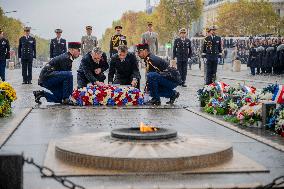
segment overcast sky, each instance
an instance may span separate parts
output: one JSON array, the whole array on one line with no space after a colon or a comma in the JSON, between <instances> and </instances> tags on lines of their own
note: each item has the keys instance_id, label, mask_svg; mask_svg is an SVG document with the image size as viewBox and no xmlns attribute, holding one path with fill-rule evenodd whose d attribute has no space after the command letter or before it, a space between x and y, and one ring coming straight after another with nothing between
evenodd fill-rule
<instances>
[{"instance_id":1,"label":"overcast sky","mask_svg":"<svg viewBox=\"0 0 284 189\"><path fill-rule=\"evenodd\" d=\"M145 0L0 0L0 6L6 11L10 11L17 10L17 12L7 14L7 16L13 17L19 19L24 23L32 27L33 28L32 33L36 34L47 39L54 38L54 28L63 28L63 37L70 41L78 41L85 32L85 25L92 25L94 28L94 34L100 39L106 28L111 26L112 22L120 18L123 12L130 10L138 11L145 10L146 5Z\"/></svg>"}]
</instances>

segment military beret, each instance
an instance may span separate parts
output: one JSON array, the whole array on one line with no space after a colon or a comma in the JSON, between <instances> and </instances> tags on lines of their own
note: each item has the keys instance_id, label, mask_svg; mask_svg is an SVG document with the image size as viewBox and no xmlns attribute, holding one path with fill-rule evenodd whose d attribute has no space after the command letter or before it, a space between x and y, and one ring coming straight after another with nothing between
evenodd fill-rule
<instances>
[{"instance_id":1,"label":"military beret","mask_svg":"<svg viewBox=\"0 0 284 189\"><path fill-rule=\"evenodd\" d=\"M68 42L68 48L77 49L81 48L81 43L79 42Z\"/></svg>"},{"instance_id":2,"label":"military beret","mask_svg":"<svg viewBox=\"0 0 284 189\"><path fill-rule=\"evenodd\" d=\"M209 31L213 30L217 30L217 28L214 24L213 26L209 27Z\"/></svg>"},{"instance_id":3,"label":"military beret","mask_svg":"<svg viewBox=\"0 0 284 189\"><path fill-rule=\"evenodd\" d=\"M142 44L137 44L136 47L138 51L142 50L149 49L149 45L146 43Z\"/></svg>"},{"instance_id":4,"label":"military beret","mask_svg":"<svg viewBox=\"0 0 284 189\"><path fill-rule=\"evenodd\" d=\"M92 30L92 26L86 26L86 30Z\"/></svg>"},{"instance_id":5,"label":"military beret","mask_svg":"<svg viewBox=\"0 0 284 189\"><path fill-rule=\"evenodd\" d=\"M153 22L148 22L147 24L148 26L152 26L153 24Z\"/></svg>"},{"instance_id":6,"label":"military beret","mask_svg":"<svg viewBox=\"0 0 284 189\"><path fill-rule=\"evenodd\" d=\"M115 25L115 29L122 29L122 26L121 25L117 25L116 27Z\"/></svg>"},{"instance_id":7,"label":"military beret","mask_svg":"<svg viewBox=\"0 0 284 189\"><path fill-rule=\"evenodd\" d=\"M187 33L186 29L185 28L181 28L179 31L179 33Z\"/></svg>"},{"instance_id":8,"label":"military beret","mask_svg":"<svg viewBox=\"0 0 284 189\"><path fill-rule=\"evenodd\" d=\"M55 33L62 33L63 32L62 29L55 29Z\"/></svg>"},{"instance_id":9,"label":"military beret","mask_svg":"<svg viewBox=\"0 0 284 189\"><path fill-rule=\"evenodd\" d=\"M31 29L31 27L24 27L24 31L30 31Z\"/></svg>"},{"instance_id":10,"label":"military beret","mask_svg":"<svg viewBox=\"0 0 284 189\"><path fill-rule=\"evenodd\" d=\"M206 27L205 30L207 32L209 32L210 31L208 27Z\"/></svg>"}]
</instances>

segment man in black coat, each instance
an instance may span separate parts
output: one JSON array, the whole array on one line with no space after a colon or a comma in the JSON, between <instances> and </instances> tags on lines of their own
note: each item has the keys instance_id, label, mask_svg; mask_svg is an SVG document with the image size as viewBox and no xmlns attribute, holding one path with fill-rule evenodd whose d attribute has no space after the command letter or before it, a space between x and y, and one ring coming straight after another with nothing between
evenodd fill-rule
<instances>
[{"instance_id":1,"label":"man in black coat","mask_svg":"<svg viewBox=\"0 0 284 189\"><path fill-rule=\"evenodd\" d=\"M10 59L10 47L9 42L5 37L4 39L4 34L2 30L0 28L0 79L3 81L5 81L5 77L6 61L8 59Z\"/></svg>"},{"instance_id":2,"label":"man in black coat","mask_svg":"<svg viewBox=\"0 0 284 189\"><path fill-rule=\"evenodd\" d=\"M29 27L25 27L24 29L25 35L20 38L19 41L18 52L18 56L22 65L22 69L23 83L21 84L33 84L31 83L32 77L32 69L33 59L37 58L36 57L36 41L34 37L30 36L30 32L31 28Z\"/></svg>"},{"instance_id":3,"label":"man in black coat","mask_svg":"<svg viewBox=\"0 0 284 189\"><path fill-rule=\"evenodd\" d=\"M68 51L67 50L66 40L61 37L63 31L61 30L63 29L56 29L55 32L56 34L56 38L52 39L51 38L50 47L50 58L53 58L62 54Z\"/></svg>"},{"instance_id":4,"label":"man in black coat","mask_svg":"<svg viewBox=\"0 0 284 189\"><path fill-rule=\"evenodd\" d=\"M92 51L88 53L82 58L80 66L77 72L77 80L78 88L82 88L87 86L88 83L90 83L98 85L98 86L103 85L103 83L106 78L106 77L103 72L105 72L109 67L107 60L106 54L98 47L95 47Z\"/></svg>"},{"instance_id":5,"label":"man in black coat","mask_svg":"<svg viewBox=\"0 0 284 189\"><path fill-rule=\"evenodd\" d=\"M138 62L136 56L132 53L128 52L128 48L125 46L119 46L118 49L118 53L113 56L112 57L110 63L108 78L108 82L110 83L124 85L131 85L135 87L139 88L139 81L141 77L140 74L138 66Z\"/></svg>"},{"instance_id":6,"label":"man in black coat","mask_svg":"<svg viewBox=\"0 0 284 189\"><path fill-rule=\"evenodd\" d=\"M185 83L186 82L187 72L187 67L190 57L191 59L192 51L191 46L191 42L186 36L187 33L185 28L183 28L179 31L180 37L176 39L175 38L173 49L173 59L177 58L177 67L180 73L182 80L183 83L182 84L183 87L187 87Z\"/></svg>"},{"instance_id":7,"label":"man in black coat","mask_svg":"<svg viewBox=\"0 0 284 189\"><path fill-rule=\"evenodd\" d=\"M214 26L212 26L209 28L208 35L204 40L203 46L202 57L207 59L206 64L207 64L206 75L206 85L208 85L212 83L216 80L217 67L218 63L218 58L221 58L222 54L221 37L217 36L214 32L218 29Z\"/></svg>"},{"instance_id":8,"label":"man in black coat","mask_svg":"<svg viewBox=\"0 0 284 189\"><path fill-rule=\"evenodd\" d=\"M61 103L66 105L70 104L69 97L72 94L73 88L72 62L80 56L81 43L77 42L68 42L68 52L60 55L54 58L48 63L44 66L40 74L38 82L39 85L51 91L51 93L46 91L34 91L35 101L40 104L41 103L40 98L45 97L48 102Z\"/></svg>"}]
</instances>

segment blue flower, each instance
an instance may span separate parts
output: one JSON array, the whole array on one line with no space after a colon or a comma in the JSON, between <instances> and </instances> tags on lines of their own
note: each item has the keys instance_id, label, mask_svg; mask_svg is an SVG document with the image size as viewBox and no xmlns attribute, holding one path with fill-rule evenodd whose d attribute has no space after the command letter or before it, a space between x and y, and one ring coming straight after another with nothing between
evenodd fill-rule
<instances>
[{"instance_id":1,"label":"blue flower","mask_svg":"<svg viewBox=\"0 0 284 189\"><path fill-rule=\"evenodd\" d=\"M114 100L110 98L109 98L107 102L107 106L108 105L114 106L115 104Z\"/></svg>"},{"instance_id":2,"label":"blue flower","mask_svg":"<svg viewBox=\"0 0 284 189\"><path fill-rule=\"evenodd\" d=\"M125 97L122 101L122 102L125 106L128 102L128 99L126 98Z\"/></svg>"},{"instance_id":3,"label":"blue flower","mask_svg":"<svg viewBox=\"0 0 284 189\"><path fill-rule=\"evenodd\" d=\"M138 103L139 105L143 105L144 103L144 99L142 98L138 98Z\"/></svg>"}]
</instances>

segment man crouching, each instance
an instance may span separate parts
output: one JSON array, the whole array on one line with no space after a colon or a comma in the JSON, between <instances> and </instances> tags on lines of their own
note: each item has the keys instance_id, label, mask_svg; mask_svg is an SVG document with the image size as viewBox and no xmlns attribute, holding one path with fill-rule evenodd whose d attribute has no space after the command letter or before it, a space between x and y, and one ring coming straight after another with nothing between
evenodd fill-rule
<instances>
[{"instance_id":1,"label":"man crouching","mask_svg":"<svg viewBox=\"0 0 284 189\"><path fill-rule=\"evenodd\" d=\"M81 88L86 87L88 83L91 83L100 86L105 84L103 83L106 78L106 77L103 72L107 70L109 66L107 62L107 58L105 53L99 47L95 47L92 51L88 53L82 58L80 66L77 72L77 80L78 88Z\"/></svg>"},{"instance_id":2,"label":"man crouching","mask_svg":"<svg viewBox=\"0 0 284 189\"><path fill-rule=\"evenodd\" d=\"M40 74L38 82L39 85L49 90L51 92L43 91L34 91L33 93L35 97L35 103L41 104L40 98L45 97L48 102L60 103L66 105L71 104L68 97L72 94L73 88L73 84L72 65L73 61L80 56L81 43L77 42L68 42L68 52L60 55L54 58L48 63L44 66Z\"/></svg>"},{"instance_id":3,"label":"man crouching","mask_svg":"<svg viewBox=\"0 0 284 189\"><path fill-rule=\"evenodd\" d=\"M146 70L147 76L146 74L147 79L146 83L147 87L147 91L149 91L152 98L149 102L150 104L155 105L159 105L161 104L160 97L165 97L171 99L166 103L169 104L174 104L175 100L179 97L179 93L178 92L174 90L181 82L181 78L178 71L174 68L169 67L169 64L164 60L157 56L150 53L148 44L139 44L135 47L137 47L137 52L138 56L142 59L144 59L146 66ZM171 75L172 75L173 72L173 77L167 77Z\"/></svg>"}]
</instances>

